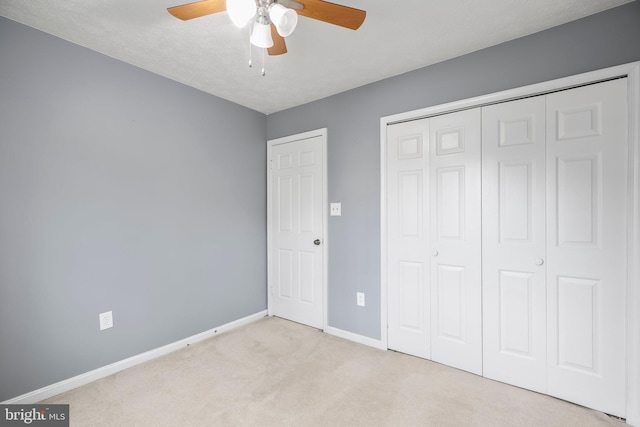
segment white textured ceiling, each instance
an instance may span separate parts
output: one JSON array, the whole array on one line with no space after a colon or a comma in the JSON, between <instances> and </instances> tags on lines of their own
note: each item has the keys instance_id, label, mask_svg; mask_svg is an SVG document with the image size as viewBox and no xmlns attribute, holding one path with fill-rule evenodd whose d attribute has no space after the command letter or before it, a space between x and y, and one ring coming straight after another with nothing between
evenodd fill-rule
<instances>
[{"instance_id":1,"label":"white textured ceiling","mask_svg":"<svg viewBox=\"0 0 640 427\"><path fill-rule=\"evenodd\" d=\"M266 77L260 75L261 50L254 48L254 68L247 67L249 51L248 28L240 30L233 26L225 12L182 22L170 15L165 8L189 2L172 0L1 0L0 15L247 107L268 114L299 105L350 89L539 31L626 3L632 0L418 0L393 1L371 0L333 0L340 4L366 10L368 17L357 32L301 16L295 33L286 39L288 54L266 57Z\"/></svg>"}]
</instances>

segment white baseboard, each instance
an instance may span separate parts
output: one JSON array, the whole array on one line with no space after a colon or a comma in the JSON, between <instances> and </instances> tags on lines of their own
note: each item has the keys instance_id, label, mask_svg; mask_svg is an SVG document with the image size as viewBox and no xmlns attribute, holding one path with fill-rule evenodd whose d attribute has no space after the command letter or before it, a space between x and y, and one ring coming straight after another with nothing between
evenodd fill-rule
<instances>
[{"instance_id":1,"label":"white baseboard","mask_svg":"<svg viewBox=\"0 0 640 427\"><path fill-rule=\"evenodd\" d=\"M204 340L239 327L258 320L268 315L266 310L254 314L172 343L128 358L94 370L59 382L22 395L3 402L3 404L32 404L76 388L139 364L167 354L187 346Z\"/></svg>"},{"instance_id":2,"label":"white baseboard","mask_svg":"<svg viewBox=\"0 0 640 427\"><path fill-rule=\"evenodd\" d=\"M383 345L381 341L372 338L357 334L333 327L327 326L324 330L325 333L352 341L382 350L387 350L386 346Z\"/></svg>"}]
</instances>

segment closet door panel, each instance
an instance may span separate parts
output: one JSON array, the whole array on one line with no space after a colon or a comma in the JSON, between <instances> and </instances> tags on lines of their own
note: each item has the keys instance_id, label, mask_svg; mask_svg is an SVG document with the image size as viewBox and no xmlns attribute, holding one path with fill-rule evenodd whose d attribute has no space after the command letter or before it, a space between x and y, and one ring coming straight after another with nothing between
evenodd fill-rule
<instances>
[{"instance_id":1,"label":"closet door panel","mask_svg":"<svg viewBox=\"0 0 640 427\"><path fill-rule=\"evenodd\" d=\"M547 219L548 262L547 267L548 299L548 390L549 394L618 416L625 416L626 316L627 174L627 143L626 78L547 95L547 186L548 200Z\"/></svg>"},{"instance_id":2,"label":"closet door panel","mask_svg":"<svg viewBox=\"0 0 640 427\"><path fill-rule=\"evenodd\" d=\"M429 149L428 136L428 119L392 125L388 127L387 178L387 272L388 294L388 348L424 358L430 358L430 296L428 254L428 177L428 153Z\"/></svg>"},{"instance_id":3,"label":"closet door panel","mask_svg":"<svg viewBox=\"0 0 640 427\"><path fill-rule=\"evenodd\" d=\"M480 199L481 195L480 178L480 109L473 109L430 118L430 164L431 260L431 360L478 374L482 373L481 286Z\"/></svg>"},{"instance_id":4,"label":"closet door panel","mask_svg":"<svg viewBox=\"0 0 640 427\"><path fill-rule=\"evenodd\" d=\"M483 376L540 392L546 392L546 329L545 238L545 99L541 96L482 107L482 210L483 292Z\"/></svg>"}]
</instances>

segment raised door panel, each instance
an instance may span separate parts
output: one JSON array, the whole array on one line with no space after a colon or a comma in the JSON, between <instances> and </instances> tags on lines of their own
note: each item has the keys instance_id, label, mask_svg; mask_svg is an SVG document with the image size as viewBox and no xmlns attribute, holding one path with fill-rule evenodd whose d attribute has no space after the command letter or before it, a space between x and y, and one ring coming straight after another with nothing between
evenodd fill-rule
<instances>
[{"instance_id":1,"label":"raised door panel","mask_svg":"<svg viewBox=\"0 0 640 427\"><path fill-rule=\"evenodd\" d=\"M293 177L285 175L286 176L278 176L276 180L276 184L274 189L275 203L277 207L275 220L277 224L277 229L279 233L292 232L294 231L293 219L294 217L294 202L292 199L294 192L293 181Z\"/></svg>"},{"instance_id":2,"label":"raised door panel","mask_svg":"<svg viewBox=\"0 0 640 427\"><path fill-rule=\"evenodd\" d=\"M387 258L388 318L388 348L423 358L430 358L430 340L429 273L427 261L428 227L428 214L427 207L429 202L428 189L428 119L390 125L387 132Z\"/></svg>"},{"instance_id":3,"label":"raised door panel","mask_svg":"<svg viewBox=\"0 0 640 427\"><path fill-rule=\"evenodd\" d=\"M299 232L313 235L317 234L316 226L318 223L315 210L315 202L318 198L316 192L317 191L316 187L314 174L302 174L298 177L299 181L298 209L299 215Z\"/></svg>"},{"instance_id":4,"label":"raised door panel","mask_svg":"<svg viewBox=\"0 0 640 427\"><path fill-rule=\"evenodd\" d=\"M534 215L533 208L535 168L535 159L504 160L499 162L499 173L498 182L499 190L498 211L499 235L498 242L503 243L526 244L532 241L533 223Z\"/></svg>"},{"instance_id":5,"label":"raised door panel","mask_svg":"<svg viewBox=\"0 0 640 427\"><path fill-rule=\"evenodd\" d=\"M480 108L430 118L430 156L429 171L430 175L431 251L430 255L431 297L431 332L432 360L478 374L482 374L481 300L480 183Z\"/></svg>"},{"instance_id":6,"label":"raised door panel","mask_svg":"<svg viewBox=\"0 0 640 427\"><path fill-rule=\"evenodd\" d=\"M294 274L293 250L280 248L276 253L276 262L275 260L276 267L274 272L277 285L277 297L283 299L292 300L293 296L293 282Z\"/></svg>"},{"instance_id":7,"label":"raised door panel","mask_svg":"<svg viewBox=\"0 0 640 427\"><path fill-rule=\"evenodd\" d=\"M423 196L424 192L423 188L424 174L423 170L410 170L408 171L399 171L397 175L398 219L398 238L407 239L420 240L423 235L423 217L424 207Z\"/></svg>"},{"instance_id":8,"label":"raised door panel","mask_svg":"<svg viewBox=\"0 0 640 427\"><path fill-rule=\"evenodd\" d=\"M548 200L547 219L548 262L547 267L548 299L548 390L549 394L618 416L625 417L626 317L626 235L627 213L626 198L628 185L626 79L620 79L547 95L547 186Z\"/></svg>"},{"instance_id":9,"label":"raised door panel","mask_svg":"<svg viewBox=\"0 0 640 427\"><path fill-rule=\"evenodd\" d=\"M570 246L575 245L584 247L597 246L601 231L602 222L599 218L602 214L602 153L598 152L591 155L572 155L557 157L556 191L557 197L557 245L562 246Z\"/></svg>"},{"instance_id":10,"label":"raised door panel","mask_svg":"<svg viewBox=\"0 0 640 427\"><path fill-rule=\"evenodd\" d=\"M581 371L585 373L598 375L600 371L599 360L601 356L602 347L600 343L601 339L601 315L599 289L601 285L601 281L572 277L557 277L557 340L558 344L557 351L557 365L572 370Z\"/></svg>"},{"instance_id":11,"label":"raised door panel","mask_svg":"<svg viewBox=\"0 0 640 427\"><path fill-rule=\"evenodd\" d=\"M534 275L530 273L507 271L502 270L499 275L499 305L500 327L498 332L499 336L499 350L502 354L531 359L535 357L533 344L535 340L533 318L534 304L533 295Z\"/></svg>"},{"instance_id":12,"label":"raised door panel","mask_svg":"<svg viewBox=\"0 0 640 427\"><path fill-rule=\"evenodd\" d=\"M466 289L465 282L465 268L461 266L446 265L438 264L437 278L438 276L436 293L438 299L436 303L438 308L437 311L438 318L436 323L437 327L437 337L444 339L452 340L464 345L466 340L465 334L466 330L465 325L466 314L465 309L466 297L465 293Z\"/></svg>"},{"instance_id":13,"label":"raised door panel","mask_svg":"<svg viewBox=\"0 0 640 427\"><path fill-rule=\"evenodd\" d=\"M455 240L460 241L464 240L465 220L465 166L455 166L453 167L442 167L436 169L435 191L437 211L435 217L436 225L435 227L437 240Z\"/></svg>"},{"instance_id":14,"label":"raised door panel","mask_svg":"<svg viewBox=\"0 0 640 427\"><path fill-rule=\"evenodd\" d=\"M321 296L320 288L321 284L317 279L316 256L313 251L305 250L300 250L298 256L299 276L297 282L299 289L298 293L299 297L299 303L314 306L318 301L318 297Z\"/></svg>"},{"instance_id":15,"label":"raised door panel","mask_svg":"<svg viewBox=\"0 0 640 427\"><path fill-rule=\"evenodd\" d=\"M424 263L401 261L398 268L399 272L397 283L399 319L398 326L401 330L414 332L420 334L421 338L426 333L425 326L425 317L429 314L424 305Z\"/></svg>"},{"instance_id":16,"label":"raised door panel","mask_svg":"<svg viewBox=\"0 0 640 427\"><path fill-rule=\"evenodd\" d=\"M483 364L484 376L540 392L546 392L546 282L544 262L545 254L545 157L545 96L541 96L483 107L482 178L483 304Z\"/></svg>"}]
</instances>

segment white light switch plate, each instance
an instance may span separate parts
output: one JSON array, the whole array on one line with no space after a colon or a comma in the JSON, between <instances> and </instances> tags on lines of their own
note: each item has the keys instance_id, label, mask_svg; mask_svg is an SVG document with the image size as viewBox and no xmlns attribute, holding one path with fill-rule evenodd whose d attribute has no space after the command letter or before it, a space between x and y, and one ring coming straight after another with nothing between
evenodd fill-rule
<instances>
[{"instance_id":1,"label":"white light switch plate","mask_svg":"<svg viewBox=\"0 0 640 427\"><path fill-rule=\"evenodd\" d=\"M330 215L333 216L341 216L341 203L330 203Z\"/></svg>"}]
</instances>

